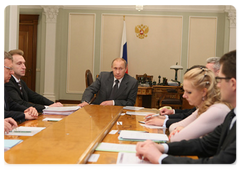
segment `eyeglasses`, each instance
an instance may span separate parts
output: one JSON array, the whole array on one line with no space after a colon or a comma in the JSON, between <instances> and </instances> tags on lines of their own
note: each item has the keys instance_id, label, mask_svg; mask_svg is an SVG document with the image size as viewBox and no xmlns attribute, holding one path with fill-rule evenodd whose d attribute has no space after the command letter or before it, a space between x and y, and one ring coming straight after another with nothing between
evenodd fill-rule
<instances>
[{"instance_id":1,"label":"eyeglasses","mask_svg":"<svg viewBox=\"0 0 240 170\"><path fill-rule=\"evenodd\" d=\"M11 67L4 66L4 68L9 69L7 70L12 71L14 69Z\"/></svg>"},{"instance_id":2,"label":"eyeglasses","mask_svg":"<svg viewBox=\"0 0 240 170\"><path fill-rule=\"evenodd\" d=\"M215 77L216 82L219 83L220 83L222 79L229 80L232 78L228 77L217 77L219 76Z\"/></svg>"}]
</instances>

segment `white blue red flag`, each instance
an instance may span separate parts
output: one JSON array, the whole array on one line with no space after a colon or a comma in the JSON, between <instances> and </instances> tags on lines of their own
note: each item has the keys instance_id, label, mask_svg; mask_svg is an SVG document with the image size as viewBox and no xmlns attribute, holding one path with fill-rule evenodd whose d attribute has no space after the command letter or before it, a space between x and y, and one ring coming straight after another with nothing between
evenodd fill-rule
<instances>
[{"instance_id":1,"label":"white blue red flag","mask_svg":"<svg viewBox=\"0 0 240 170\"><path fill-rule=\"evenodd\" d=\"M121 44L120 57L126 60L127 64L128 63L127 56L127 41L126 34L126 30L125 19L123 22L123 27L122 40ZM128 73L128 69L127 68L126 73Z\"/></svg>"}]
</instances>

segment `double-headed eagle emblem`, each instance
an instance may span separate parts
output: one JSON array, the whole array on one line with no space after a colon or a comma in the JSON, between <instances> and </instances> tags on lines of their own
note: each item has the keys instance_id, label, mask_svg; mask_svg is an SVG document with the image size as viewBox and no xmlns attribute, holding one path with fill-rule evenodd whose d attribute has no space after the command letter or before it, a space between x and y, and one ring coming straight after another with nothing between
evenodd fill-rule
<instances>
[{"instance_id":1,"label":"double-headed eagle emblem","mask_svg":"<svg viewBox=\"0 0 240 170\"><path fill-rule=\"evenodd\" d=\"M145 25L141 24L142 25L137 25L135 28L135 32L137 37L141 39L144 39L142 38L147 37L147 33L149 32L149 27Z\"/></svg>"}]
</instances>

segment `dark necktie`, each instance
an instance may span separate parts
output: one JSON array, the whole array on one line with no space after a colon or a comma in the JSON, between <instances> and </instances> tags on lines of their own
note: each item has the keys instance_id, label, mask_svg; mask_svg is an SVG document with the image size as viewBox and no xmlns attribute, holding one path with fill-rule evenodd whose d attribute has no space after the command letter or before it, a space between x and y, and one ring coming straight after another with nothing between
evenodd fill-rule
<instances>
[{"instance_id":1,"label":"dark necktie","mask_svg":"<svg viewBox=\"0 0 240 170\"><path fill-rule=\"evenodd\" d=\"M22 87L20 82L21 81L17 82L21 93L22 96L23 94Z\"/></svg>"},{"instance_id":2,"label":"dark necktie","mask_svg":"<svg viewBox=\"0 0 240 170\"><path fill-rule=\"evenodd\" d=\"M229 126L229 130L231 130L231 127L232 129L234 122L235 124L236 119L235 118L236 115L235 115L234 111L232 111L231 116L231 120Z\"/></svg>"},{"instance_id":3,"label":"dark necktie","mask_svg":"<svg viewBox=\"0 0 240 170\"><path fill-rule=\"evenodd\" d=\"M118 86L119 80L115 80L115 84L113 88L112 89L109 99L112 100L116 98L116 95L118 90Z\"/></svg>"}]
</instances>

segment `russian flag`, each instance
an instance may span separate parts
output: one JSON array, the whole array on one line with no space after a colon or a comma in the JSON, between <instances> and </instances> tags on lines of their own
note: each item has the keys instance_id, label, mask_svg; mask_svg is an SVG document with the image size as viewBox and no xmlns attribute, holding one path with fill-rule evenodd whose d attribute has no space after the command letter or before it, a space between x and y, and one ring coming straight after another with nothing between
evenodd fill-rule
<instances>
[{"instance_id":1,"label":"russian flag","mask_svg":"<svg viewBox=\"0 0 240 170\"><path fill-rule=\"evenodd\" d=\"M127 56L127 43L126 34L126 30L125 19L123 22L123 28L122 39L121 44L120 57L126 60L127 64L128 63ZM128 69L127 68L126 73L128 73Z\"/></svg>"}]
</instances>

